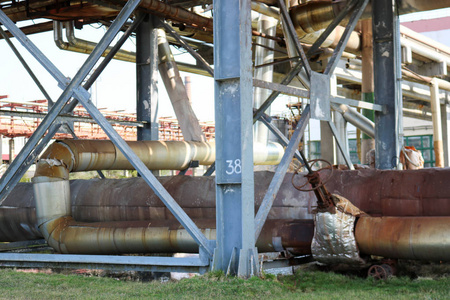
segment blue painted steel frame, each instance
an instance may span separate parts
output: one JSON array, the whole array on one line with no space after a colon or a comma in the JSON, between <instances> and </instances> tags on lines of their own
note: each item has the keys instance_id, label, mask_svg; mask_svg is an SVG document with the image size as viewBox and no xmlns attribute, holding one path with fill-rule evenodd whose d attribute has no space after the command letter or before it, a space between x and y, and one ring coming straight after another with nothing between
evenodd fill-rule
<instances>
[{"instance_id":1,"label":"blue painted steel frame","mask_svg":"<svg viewBox=\"0 0 450 300\"><path fill-rule=\"evenodd\" d=\"M376 168L383 169L391 169L396 167L400 150L399 131L401 128L402 101L400 84L401 76L401 66L399 54L399 40L398 17L395 12L396 1L392 0L380 0L372 2L373 20L373 40L375 99L375 103L383 105L385 109L381 112L375 111L375 157Z\"/></svg>"},{"instance_id":2,"label":"blue painted steel frame","mask_svg":"<svg viewBox=\"0 0 450 300\"><path fill-rule=\"evenodd\" d=\"M215 251L213 267L234 274L247 277L256 272L255 264L257 260L257 252L255 248L254 229L254 198L253 157L252 104L253 100L252 93L251 12L250 0L214 0L214 9L215 104L216 142L216 209L217 247Z\"/></svg>"},{"instance_id":3,"label":"blue painted steel frame","mask_svg":"<svg viewBox=\"0 0 450 300\"><path fill-rule=\"evenodd\" d=\"M122 271L127 271L131 270L138 271L171 272L196 272L203 273L208 270L209 261L205 261L199 258L191 257L182 258L164 257L123 256L111 255L78 255L56 254L40 254L18 253L0 253L0 266L5 267L18 267L67 268L78 269L82 268L91 269L102 269Z\"/></svg>"}]
</instances>

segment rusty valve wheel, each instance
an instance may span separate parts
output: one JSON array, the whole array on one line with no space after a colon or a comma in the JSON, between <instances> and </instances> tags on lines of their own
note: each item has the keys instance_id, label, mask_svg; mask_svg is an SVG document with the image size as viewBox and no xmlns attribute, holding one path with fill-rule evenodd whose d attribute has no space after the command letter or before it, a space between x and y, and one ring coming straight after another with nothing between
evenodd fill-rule
<instances>
[{"instance_id":1,"label":"rusty valve wheel","mask_svg":"<svg viewBox=\"0 0 450 300\"><path fill-rule=\"evenodd\" d=\"M386 264L381 264L383 265L373 265L369 268L368 272L368 276L369 276L377 280L384 280L393 275L393 272L392 267Z\"/></svg>"},{"instance_id":2,"label":"rusty valve wheel","mask_svg":"<svg viewBox=\"0 0 450 300\"><path fill-rule=\"evenodd\" d=\"M313 175L307 174L309 175L304 175L304 177L308 178L308 176L318 176L317 174L321 171L325 169L331 169L331 172L327 178L323 181L321 180L319 185L309 189L302 189L309 183L308 179L303 185L299 186L294 183L294 179L297 174L299 174L299 170L305 166L307 164L302 164L297 168L292 177L291 182L294 187L295 188L300 191L306 192L313 191L323 186L332 178L333 174L333 168L331 164L331 163L326 160L322 159L314 159L307 162L311 170L317 163L322 162L323 162L328 165L315 171Z\"/></svg>"}]
</instances>

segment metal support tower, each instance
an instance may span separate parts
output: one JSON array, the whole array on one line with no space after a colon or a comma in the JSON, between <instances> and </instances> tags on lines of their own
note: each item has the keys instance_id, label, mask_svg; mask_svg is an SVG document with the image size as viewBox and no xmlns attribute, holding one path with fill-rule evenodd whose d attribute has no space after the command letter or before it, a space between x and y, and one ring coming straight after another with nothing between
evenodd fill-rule
<instances>
[{"instance_id":1,"label":"metal support tower","mask_svg":"<svg viewBox=\"0 0 450 300\"><path fill-rule=\"evenodd\" d=\"M214 255L213 267L231 274L247 277L257 272L257 251L255 247L254 214L254 199L252 113L252 69L251 36L251 8L250 1L238 0L214 0L214 9L215 104L216 134L216 211L217 245Z\"/></svg>"},{"instance_id":2,"label":"metal support tower","mask_svg":"<svg viewBox=\"0 0 450 300\"><path fill-rule=\"evenodd\" d=\"M137 121L142 121L144 126L141 128L137 128L137 140L158 140L158 122L157 118L158 100L158 58L157 29L155 25L155 17L148 14L138 27L136 34L136 63L137 105L136 109L137 115Z\"/></svg>"},{"instance_id":3,"label":"metal support tower","mask_svg":"<svg viewBox=\"0 0 450 300\"><path fill-rule=\"evenodd\" d=\"M401 90L400 86L401 82L401 68L399 56L400 47L399 42L399 30L398 17L396 14L396 5L394 0L381 0L372 2L373 10L373 38L374 66L375 102L380 105L384 106L385 110L375 112L376 168L383 169L391 169L396 167L401 143L402 131L402 107Z\"/></svg>"}]
</instances>

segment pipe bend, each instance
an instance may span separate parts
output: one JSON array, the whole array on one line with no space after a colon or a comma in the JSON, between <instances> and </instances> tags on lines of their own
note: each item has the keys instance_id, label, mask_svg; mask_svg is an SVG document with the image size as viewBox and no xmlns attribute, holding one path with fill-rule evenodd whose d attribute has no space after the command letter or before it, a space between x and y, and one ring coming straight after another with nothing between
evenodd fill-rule
<instances>
[{"instance_id":1,"label":"pipe bend","mask_svg":"<svg viewBox=\"0 0 450 300\"><path fill-rule=\"evenodd\" d=\"M198 252L198 246L192 238L184 231L175 231L165 227L150 227L148 222L139 226L131 226L129 222L114 222L114 224L98 223L83 223L77 222L72 218L69 176L70 172L94 170L104 170L111 169L122 170L133 169L132 165L113 143L107 140L67 140L54 142L42 155L36 166L36 171L33 181L33 187L36 204L36 214L40 231L50 246L60 253L123 253L164 252L170 249L179 251ZM215 143L199 142L171 141L167 142L159 141L138 141L127 143L148 168L157 169L181 170L189 167L190 162L196 160L203 165L211 165L215 159ZM272 143L265 147L256 147L255 152L255 162L277 164L281 158L284 149L278 144ZM205 229L212 240L214 231Z\"/></svg>"}]
</instances>

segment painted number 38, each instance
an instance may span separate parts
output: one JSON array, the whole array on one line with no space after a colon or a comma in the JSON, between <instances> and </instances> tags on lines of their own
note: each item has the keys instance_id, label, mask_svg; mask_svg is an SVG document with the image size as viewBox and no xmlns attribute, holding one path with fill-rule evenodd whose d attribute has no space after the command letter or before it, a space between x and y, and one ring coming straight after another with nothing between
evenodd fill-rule
<instances>
[{"instance_id":1,"label":"painted number 38","mask_svg":"<svg viewBox=\"0 0 450 300\"><path fill-rule=\"evenodd\" d=\"M242 173L241 159L237 159L235 160L226 160L226 162L228 165L226 170L226 174L230 175L234 174L238 174Z\"/></svg>"}]
</instances>

